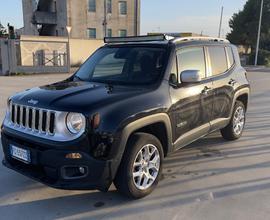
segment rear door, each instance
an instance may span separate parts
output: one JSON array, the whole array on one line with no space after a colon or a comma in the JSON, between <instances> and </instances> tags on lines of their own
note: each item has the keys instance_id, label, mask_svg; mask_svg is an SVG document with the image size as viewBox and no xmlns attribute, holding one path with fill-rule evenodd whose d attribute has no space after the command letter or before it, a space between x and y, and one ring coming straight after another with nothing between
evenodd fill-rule
<instances>
[{"instance_id":1,"label":"rear door","mask_svg":"<svg viewBox=\"0 0 270 220\"><path fill-rule=\"evenodd\" d=\"M187 144L208 133L210 129L210 119L212 111L213 100L212 87L212 83L211 79L207 78L208 73L207 64L207 60L205 54L205 48L202 46L197 46L193 47L182 48L177 51L177 65L179 74L186 70L200 70L201 74L202 81L198 83L182 83L179 78L178 80L181 84L177 88L171 87L170 92L173 104L171 111L172 114L175 138L175 147L179 148Z\"/></svg>"},{"instance_id":2,"label":"rear door","mask_svg":"<svg viewBox=\"0 0 270 220\"><path fill-rule=\"evenodd\" d=\"M224 126L223 123L226 123L227 118L229 118L234 92L234 87L236 82L233 76L234 63L234 59L231 47L219 46L208 46L207 49L209 57L210 71L212 76L213 84L214 99L213 106L213 111L211 119L211 130L219 129L217 128Z\"/></svg>"}]
</instances>

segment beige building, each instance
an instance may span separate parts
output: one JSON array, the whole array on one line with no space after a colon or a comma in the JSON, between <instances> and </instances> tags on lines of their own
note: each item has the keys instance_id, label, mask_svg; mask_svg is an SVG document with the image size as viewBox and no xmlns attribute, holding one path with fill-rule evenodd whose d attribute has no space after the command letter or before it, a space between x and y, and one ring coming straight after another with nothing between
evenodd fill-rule
<instances>
[{"instance_id":1,"label":"beige building","mask_svg":"<svg viewBox=\"0 0 270 220\"><path fill-rule=\"evenodd\" d=\"M54 36L67 36L68 34L66 27L71 25L71 38L85 38L101 39L105 36L130 36L139 35L140 27L140 0L22 0L23 5L24 25L22 32L22 34L29 35Z\"/></svg>"}]
</instances>

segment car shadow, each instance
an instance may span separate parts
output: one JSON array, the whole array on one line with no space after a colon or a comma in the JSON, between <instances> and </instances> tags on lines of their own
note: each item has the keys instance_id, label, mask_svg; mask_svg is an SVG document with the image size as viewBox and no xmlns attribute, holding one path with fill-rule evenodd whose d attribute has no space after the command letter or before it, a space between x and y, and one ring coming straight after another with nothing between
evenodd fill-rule
<instances>
[{"instance_id":1,"label":"car shadow","mask_svg":"<svg viewBox=\"0 0 270 220\"><path fill-rule=\"evenodd\" d=\"M244 143L236 146L236 142L226 142L220 137L219 133L215 133L194 143L179 151L173 154L165 160L164 167L164 174L158 188L149 196L141 200L135 201L126 198L118 194L113 186L108 193L93 191L79 192L71 195L66 191L56 190L58 195L51 198L41 199L37 199L33 201L20 201L20 198L12 204L5 204L0 206L0 213L10 217L21 211L27 210L31 211L31 218L37 218L48 213L53 218L82 219L98 219L108 217L117 219L134 215L140 212L148 212L165 209L168 207L177 207L199 201L208 200L212 198L217 199L233 195L262 190L270 189L270 177L255 178L250 180L236 181L225 183L217 181L213 186L206 186L190 188L180 187L190 182L203 181L201 180L209 181L210 178L216 178L229 173L249 171L255 169L270 168L270 160L259 163L225 167L221 166L213 167L206 165L215 162L223 162L230 159L246 158L264 154L270 154L269 144L253 145L248 145L248 135L238 141ZM193 170L189 170L189 165L195 166L198 164L199 169ZM38 184L40 188L46 187ZM24 188L20 187L18 192Z\"/></svg>"}]
</instances>

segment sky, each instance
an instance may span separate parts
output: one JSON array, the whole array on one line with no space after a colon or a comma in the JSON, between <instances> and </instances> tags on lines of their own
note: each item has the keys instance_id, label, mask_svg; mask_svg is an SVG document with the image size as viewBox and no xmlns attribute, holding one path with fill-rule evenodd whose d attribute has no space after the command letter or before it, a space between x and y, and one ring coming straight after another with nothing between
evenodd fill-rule
<instances>
[{"instance_id":1,"label":"sky","mask_svg":"<svg viewBox=\"0 0 270 220\"><path fill-rule=\"evenodd\" d=\"M199 33L203 32L204 35L217 36L221 10L221 6L224 6L224 18L222 26L222 36L224 37L230 31L228 22L232 15L242 9L246 1L247 0L141 0L141 34L145 34L151 32L190 32ZM0 22L6 26L8 22L18 28L23 27L23 22L21 0L0 0Z\"/></svg>"}]
</instances>

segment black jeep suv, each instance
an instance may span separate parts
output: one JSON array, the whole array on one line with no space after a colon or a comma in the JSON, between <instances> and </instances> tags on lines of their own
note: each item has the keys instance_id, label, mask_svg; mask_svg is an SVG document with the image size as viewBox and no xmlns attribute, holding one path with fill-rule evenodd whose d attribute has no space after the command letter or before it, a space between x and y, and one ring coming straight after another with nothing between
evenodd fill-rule
<instances>
[{"instance_id":1,"label":"black jeep suv","mask_svg":"<svg viewBox=\"0 0 270 220\"><path fill-rule=\"evenodd\" d=\"M98 189L106 192L113 182L119 191L133 198L140 198L146 196L156 187L161 174L164 157L175 151L212 132L220 130L223 137L228 140L240 139L244 128L246 111L249 99L250 89L245 70L241 66L237 49L226 40L210 38L174 38L164 35L121 38L105 38L105 45L96 51L75 74L62 82L30 89L12 96L8 101L8 110L2 126L2 144L5 157L2 163L7 167L52 187L64 189Z\"/></svg>"}]
</instances>

